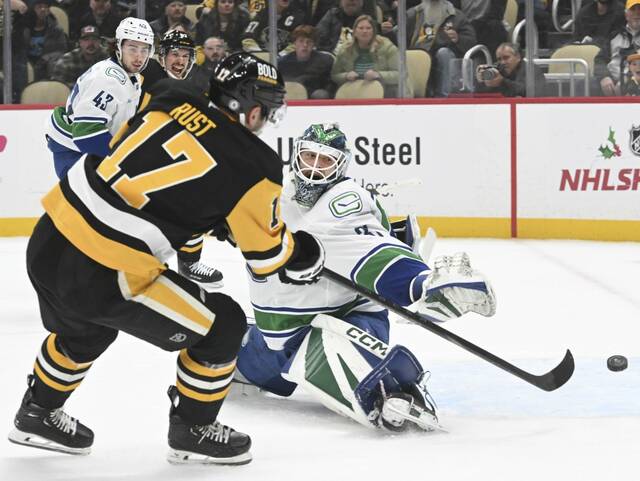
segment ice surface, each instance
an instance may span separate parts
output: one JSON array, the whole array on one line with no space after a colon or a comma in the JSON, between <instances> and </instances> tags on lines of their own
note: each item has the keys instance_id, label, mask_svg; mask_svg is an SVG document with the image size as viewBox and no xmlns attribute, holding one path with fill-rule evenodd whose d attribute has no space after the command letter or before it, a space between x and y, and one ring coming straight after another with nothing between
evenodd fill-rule
<instances>
[{"instance_id":1,"label":"ice surface","mask_svg":"<svg viewBox=\"0 0 640 481\"><path fill-rule=\"evenodd\" d=\"M456 481L545 480L617 481L640 480L640 244L569 241L442 239L436 244L434 255L468 251L474 266L490 276L498 298L498 312L492 319L471 315L443 326L525 369L539 374L554 367L569 347L576 358L576 373L566 386L552 393L543 392L416 326L401 323L393 327L392 340L409 346L432 373L430 386L448 433L391 436L368 430L323 408L302 392L287 400L273 396L232 394L222 410L221 420L253 436L253 463L239 467L171 466L165 461L168 400L164 392L175 376L175 356L123 334L93 366L90 373L66 406L66 411L90 426L97 435L91 455L75 457L0 442L0 479L4 481L109 480L320 480L375 479ZM0 330L3 383L0 416L8 433L26 385L25 381L45 332L39 321L37 303L24 268L26 238L0 239ZM249 304L240 254L223 244L207 240L203 259L224 271L226 286L222 289L248 308ZM606 359L614 353L629 357L629 369L616 373L606 370Z\"/></svg>"}]
</instances>

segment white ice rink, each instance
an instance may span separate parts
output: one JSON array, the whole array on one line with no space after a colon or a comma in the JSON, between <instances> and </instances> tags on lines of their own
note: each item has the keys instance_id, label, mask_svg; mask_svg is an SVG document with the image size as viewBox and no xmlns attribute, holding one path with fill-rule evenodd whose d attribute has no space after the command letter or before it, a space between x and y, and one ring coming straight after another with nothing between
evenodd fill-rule
<instances>
[{"instance_id":1,"label":"white ice rink","mask_svg":"<svg viewBox=\"0 0 640 481\"><path fill-rule=\"evenodd\" d=\"M18 446L0 440L0 481L214 480L255 481L271 480L328 481L377 479L405 481L524 480L636 481L640 479L640 244L561 241L444 239L437 242L434 255L467 250L474 265L490 277L498 298L498 313L492 318L469 315L444 327L535 374L552 369L570 347L576 359L576 372L568 384L551 394L537 389L413 325L399 324L392 328L392 341L409 345L432 375L430 386L448 433L389 436L368 430L323 408L301 392L289 399L233 394L223 407L220 420L253 436L253 463L241 467L170 466L165 460L169 402L164 391L175 378L175 356L123 334L95 364L84 382L67 404L66 411L91 427L97 436L90 456L76 457ZM39 322L37 302L24 270L26 238L0 239L0 363L3 375L0 417L5 432L9 432L37 351L46 333ZM223 289L249 308L240 254L212 240L205 247L204 259L224 271L226 285ZM619 353L629 358L629 369L616 373L606 370L606 358Z\"/></svg>"}]
</instances>

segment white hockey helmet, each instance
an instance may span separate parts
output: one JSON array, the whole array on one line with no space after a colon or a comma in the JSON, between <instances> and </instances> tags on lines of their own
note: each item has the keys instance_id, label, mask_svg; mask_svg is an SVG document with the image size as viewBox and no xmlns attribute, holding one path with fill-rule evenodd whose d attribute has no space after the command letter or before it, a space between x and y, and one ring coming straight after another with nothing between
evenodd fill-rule
<instances>
[{"instance_id":1,"label":"white hockey helmet","mask_svg":"<svg viewBox=\"0 0 640 481\"><path fill-rule=\"evenodd\" d=\"M148 44L150 47L149 55L141 70L145 68L149 60L154 55L154 45L155 35L150 25L146 20L133 17L127 17L122 20L118 26L115 33L116 41L116 55L119 61L122 65L122 44L124 40L133 40Z\"/></svg>"}]
</instances>

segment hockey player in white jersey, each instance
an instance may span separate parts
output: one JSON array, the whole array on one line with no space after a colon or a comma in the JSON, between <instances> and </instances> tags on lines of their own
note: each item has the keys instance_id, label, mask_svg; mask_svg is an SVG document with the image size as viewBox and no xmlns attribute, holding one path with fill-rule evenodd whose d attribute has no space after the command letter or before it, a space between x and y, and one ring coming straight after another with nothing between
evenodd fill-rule
<instances>
[{"instance_id":1,"label":"hockey player in white jersey","mask_svg":"<svg viewBox=\"0 0 640 481\"><path fill-rule=\"evenodd\" d=\"M279 395L288 396L300 385L326 406L367 426L380 427L396 431L412 427L431 431L438 427L436 405L426 389L427 375L414 355L404 346L389 346L388 310L325 278L313 285L291 285L273 276L269 278L250 278L250 295L257 323L247 331L238 359L237 369L251 383ZM281 199L281 215L289 228L306 230L318 238L326 250L326 266L392 301L404 306L413 305L418 311L444 321L471 311L490 317L495 311L495 297L485 277L471 268L466 253L438 258L431 270L410 246L416 241L417 224L408 222L404 239L397 238L383 209L374 196L344 175L351 156L346 144L346 137L336 124L316 124L311 126L295 141L289 178L285 182Z\"/></svg>"},{"instance_id":2,"label":"hockey player in white jersey","mask_svg":"<svg viewBox=\"0 0 640 481\"><path fill-rule=\"evenodd\" d=\"M85 152L104 156L108 154L110 140L122 124L127 121L135 114L141 94L140 77L139 73L146 65L153 54L154 34L148 22L142 19L129 17L122 20L116 30L116 52L114 56L97 63L79 77L64 107L58 107L53 111L47 126L46 136L48 147L53 153L56 173L61 179L69 169Z\"/></svg>"}]
</instances>

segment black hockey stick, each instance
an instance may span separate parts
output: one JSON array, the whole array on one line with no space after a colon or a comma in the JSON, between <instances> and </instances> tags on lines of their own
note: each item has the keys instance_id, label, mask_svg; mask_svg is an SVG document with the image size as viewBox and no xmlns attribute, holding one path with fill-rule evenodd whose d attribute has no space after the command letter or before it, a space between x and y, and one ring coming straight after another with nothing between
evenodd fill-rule
<instances>
[{"instance_id":1,"label":"black hockey stick","mask_svg":"<svg viewBox=\"0 0 640 481\"><path fill-rule=\"evenodd\" d=\"M553 370L541 375L535 375L527 372L502 359L480 347L443 328L435 323L436 319L423 314L416 314L393 302L353 282L324 266L322 275L336 283L359 294L364 297L383 306L392 312L410 321L455 344L473 354L491 363L497 367L545 391L552 391L564 385L571 377L574 371L574 359L569 349L563 359Z\"/></svg>"}]
</instances>

